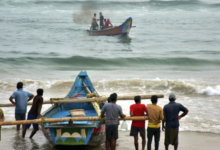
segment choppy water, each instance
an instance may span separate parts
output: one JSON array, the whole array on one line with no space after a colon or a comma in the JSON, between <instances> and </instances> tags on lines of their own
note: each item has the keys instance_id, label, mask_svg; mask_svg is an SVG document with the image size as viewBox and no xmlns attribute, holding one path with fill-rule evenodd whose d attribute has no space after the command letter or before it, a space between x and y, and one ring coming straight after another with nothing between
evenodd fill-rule
<instances>
[{"instance_id":1,"label":"choppy water","mask_svg":"<svg viewBox=\"0 0 220 150\"><path fill-rule=\"evenodd\" d=\"M64 97L68 92L72 84L80 70L87 70L90 77L99 93L107 97L111 92L116 92L120 95L131 94L165 94L165 98L159 100L159 105L163 106L168 102L167 98L170 92L175 92L178 98L177 101L188 107L190 111L189 115L181 121L181 130L186 131L195 131L220 133L219 101L220 89L220 17L220 1L216 0L168 1L86 1L69 1L10 0L0 0L0 95L0 99L2 103L9 103L8 98L15 89L15 85L19 81L25 82L25 89L34 93L37 88L45 88L45 99L52 97ZM102 36L98 37L94 36L89 36L86 32L90 25L90 22L94 12L98 13L101 11L105 17L112 21L113 25L119 25L129 17L133 17L133 24L137 28L132 28L128 37L112 36ZM14 110L11 108L3 108L6 113L7 120L14 120ZM126 102L119 102L122 106L125 113L129 115L129 106L134 102L130 101L124 104ZM44 109L48 108L51 105L45 105ZM150 101L142 101L146 104Z\"/></svg>"}]
</instances>

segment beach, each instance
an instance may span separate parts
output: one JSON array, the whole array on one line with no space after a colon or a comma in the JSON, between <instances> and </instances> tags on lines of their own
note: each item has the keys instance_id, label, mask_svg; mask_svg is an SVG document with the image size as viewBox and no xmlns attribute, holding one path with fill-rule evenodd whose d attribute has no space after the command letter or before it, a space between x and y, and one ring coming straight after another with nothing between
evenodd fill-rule
<instances>
[{"instance_id":1,"label":"beach","mask_svg":"<svg viewBox=\"0 0 220 150\"><path fill-rule=\"evenodd\" d=\"M41 131L37 132L33 139L28 139L29 134L30 136L31 130L27 130L26 138L23 139L21 136L21 133L17 134L16 133L15 129L11 130L12 129L6 129L2 131L2 141L0 141L0 149L9 150L58 150L55 148L50 146L50 144L49 144L44 136ZM194 132L180 132L179 135L179 149L182 150L215 150L219 149L220 145L219 140L220 140L220 136L217 134L208 133ZM133 137L129 136L130 131L119 131L119 138L117 141L117 150L134 150L133 139ZM76 147L73 149L88 150L105 150L104 144L100 146L96 147ZM161 132L161 137L160 141L159 150L165 150L164 145L164 132ZM139 149L141 149L141 140L139 137ZM154 144L152 142L152 149L154 148ZM173 149L173 146L170 145L170 149ZM68 149L70 148L66 148L64 149Z\"/></svg>"},{"instance_id":2,"label":"beach","mask_svg":"<svg viewBox=\"0 0 220 150\"><path fill-rule=\"evenodd\" d=\"M20 81L24 83L24 90L36 95L36 90L40 88L44 89L44 101L53 98L63 98L67 96L78 74L82 71L86 71L95 89L100 96L106 97L115 92L118 96L163 94L164 98L158 99L158 105L163 107L169 102L168 97L170 93L175 93L177 102L185 106L189 111L188 115L180 121L180 144L179 149L199 150L204 149L219 149L220 121L220 50L220 23L219 19L220 13L220 0L116 0L16 0L0 0L0 104L10 103L9 98L16 89L16 84ZM0 144L0 149L16 150L20 149L51 149L41 132L37 133L33 140L23 139L16 132L14 126L2 126L2 140ZM87 32L91 25L91 20L95 12L98 18L99 12L115 26L121 25L127 18L132 17L132 26L137 26L131 29L128 36L91 36ZM128 136L128 132L120 132L117 149L133 149L133 139ZM130 111L129 106L135 104L133 100L117 101L124 113L128 116ZM15 117L15 107L2 107L5 114L6 121L13 121ZM43 105L42 113L53 105ZM146 105L152 102L148 99L141 102ZM160 146L163 150L163 136L162 132ZM127 121L129 127L132 121ZM27 137L31 131L28 129ZM30 105L26 109L29 111Z\"/></svg>"}]
</instances>

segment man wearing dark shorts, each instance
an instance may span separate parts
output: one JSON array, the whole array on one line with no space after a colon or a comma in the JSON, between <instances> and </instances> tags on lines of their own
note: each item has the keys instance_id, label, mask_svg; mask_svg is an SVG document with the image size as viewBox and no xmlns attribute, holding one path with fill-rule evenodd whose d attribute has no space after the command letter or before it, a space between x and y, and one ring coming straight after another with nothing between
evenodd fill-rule
<instances>
[{"instance_id":1,"label":"man wearing dark shorts","mask_svg":"<svg viewBox=\"0 0 220 150\"><path fill-rule=\"evenodd\" d=\"M34 95L28 92L24 91L23 90L23 84L22 82L18 82L17 85L17 91L16 91L11 95L9 99L11 102L15 107L15 119L18 120L25 120L26 118L27 102L31 100L34 96ZM17 131L21 130L20 129L20 125L17 125ZM12 100L15 99L15 102ZM24 128L24 125L23 126Z\"/></svg>"},{"instance_id":2,"label":"man wearing dark shorts","mask_svg":"<svg viewBox=\"0 0 220 150\"><path fill-rule=\"evenodd\" d=\"M26 120L32 120L37 119L41 117L42 117L41 112L40 114L43 102L43 89L38 89L37 92L37 96L34 97L33 103L31 108L28 114L28 119ZM32 138L39 129L38 124L33 124L33 130L29 138ZM26 124L24 127L23 133L22 136L24 139L26 132L26 130L30 128L31 124Z\"/></svg>"},{"instance_id":3,"label":"man wearing dark shorts","mask_svg":"<svg viewBox=\"0 0 220 150\"><path fill-rule=\"evenodd\" d=\"M119 117L124 118L125 116L122 111L122 107L116 104L117 100L117 95L118 94L114 93L110 95L111 103L106 103L103 107L101 113L101 117L105 117L105 112L106 114L106 123L105 121L106 127L106 150L115 150L116 148L116 141L118 138L118 127L119 123L118 116L121 116Z\"/></svg>"},{"instance_id":4,"label":"man wearing dark shorts","mask_svg":"<svg viewBox=\"0 0 220 150\"><path fill-rule=\"evenodd\" d=\"M170 103L164 106L163 110L164 114L163 129L163 132L165 129L165 149L168 150L170 144L174 145L174 150L177 150L178 146L178 142L179 126L179 120L183 117L188 113L188 109L186 108L181 104L175 102L176 99L175 94L173 94L173 93L169 95L169 99ZM179 117L179 112L181 111L183 112ZM165 122L166 124L165 126L164 124Z\"/></svg>"},{"instance_id":5,"label":"man wearing dark shorts","mask_svg":"<svg viewBox=\"0 0 220 150\"><path fill-rule=\"evenodd\" d=\"M139 131L141 138L142 136L142 150L144 150L146 143L145 125L145 120L141 121L132 121L131 129L130 134L130 136L134 136L134 141L135 149L138 150L138 133ZM141 98L140 96L136 96L135 95L134 100L136 104L131 105L130 108L130 115L133 116L143 116L147 115L147 109L145 105L143 104L141 104Z\"/></svg>"}]
</instances>

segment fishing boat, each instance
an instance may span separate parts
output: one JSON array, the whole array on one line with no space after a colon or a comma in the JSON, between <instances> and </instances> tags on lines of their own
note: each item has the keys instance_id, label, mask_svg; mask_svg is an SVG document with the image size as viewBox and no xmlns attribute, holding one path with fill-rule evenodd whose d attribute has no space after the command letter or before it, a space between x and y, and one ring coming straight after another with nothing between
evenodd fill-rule
<instances>
[{"instance_id":1,"label":"fishing boat","mask_svg":"<svg viewBox=\"0 0 220 150\"><path fill-rule=\"evenodd\" d=\"M96 146L101 144L105 142L105 124L103 124L99 121L71 121L53 123L42 123L42 129L43 133L49 142L53 146L70 146L81 145ZM48 118L57 118L78 117L95 117L100 116L101 110L104 104L102 103L93 102L89 103L81 102L80 103L80 98L85 98L89 96L95 96L99 97L99 96L86 72L80 72L76 78L74 83L71 89L65 98L73 98L79 100L79 102L75 103L62 103L54 105L43 113L43 117Z\"/></svg>"},{"instance_id":2,"label":"fishing boat","mask_svg":"<svg viewBox=\"0 0 220 150\"><path fill-rule=\"evenodd\" d=\"M130 30L132 26L132 18L130 17L121 25L116 27L104 29L102 30L87 30L87 31L89 34L98 36L103 35L108 35L106 36L113 35L128 35Z\"/></svg>"}]
</instances>

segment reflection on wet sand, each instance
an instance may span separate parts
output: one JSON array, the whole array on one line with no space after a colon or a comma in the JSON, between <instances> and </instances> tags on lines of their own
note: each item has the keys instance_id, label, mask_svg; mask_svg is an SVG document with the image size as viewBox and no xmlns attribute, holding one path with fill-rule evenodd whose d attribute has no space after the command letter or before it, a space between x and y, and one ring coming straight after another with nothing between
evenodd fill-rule
<instances>
[{"instance_id":1,"label":"reflection on wet sand","mask_svg":"<svg viewBox=\"0 0 220 150\"><path fill-rule=\"evenodd\" d=\"M20 132L16 132L14 129L10 130L7 129L3 131L3 135L7 135L8 136L4 136L4 140L1 141L1 145L0 149L3 147L7 147L8 149L9 150L67 150L71 149L90 150L105 150L105 145L103 144L99 146L95 147L85 146L71 146L53 147L51 146L41 132L40 130L33 139L27 138L29 137L23 138L21 136L21 130ZM28 135L32 130L29 130L27 132ZM8 146L11 145L12 147ZM11 143L13 144L10 144Z\"/></svg>"}]
</instances>

